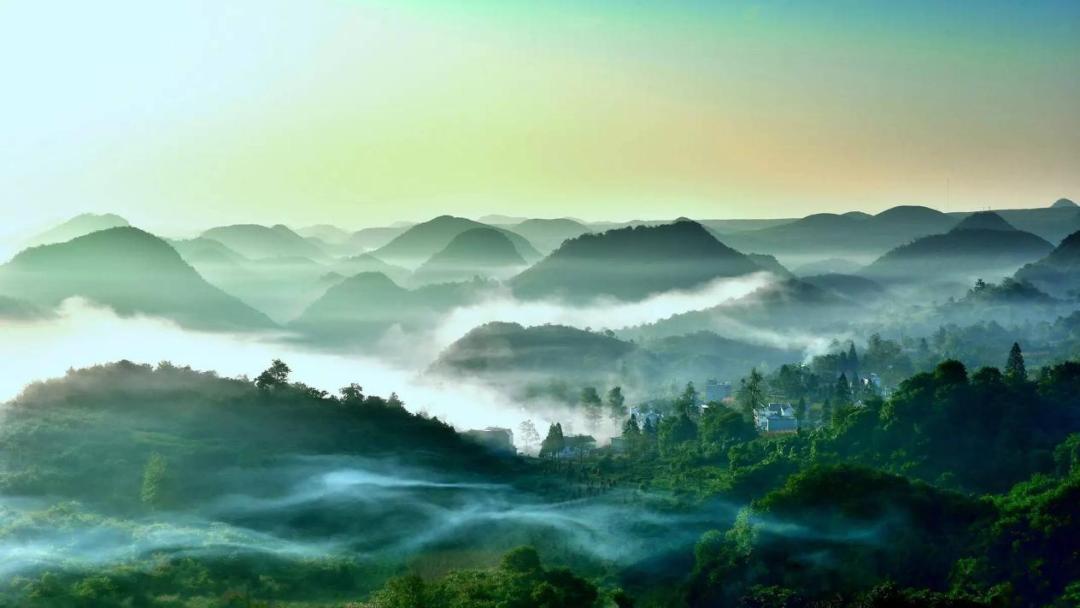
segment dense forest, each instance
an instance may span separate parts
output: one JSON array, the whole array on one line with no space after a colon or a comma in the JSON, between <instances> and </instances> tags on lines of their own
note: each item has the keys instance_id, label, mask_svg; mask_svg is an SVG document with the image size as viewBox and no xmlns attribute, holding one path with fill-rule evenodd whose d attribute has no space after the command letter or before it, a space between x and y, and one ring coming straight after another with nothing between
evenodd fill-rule
<instances>
[{"instance_id":1,"label":"dense forest","mask_svg":"<svg viewBox=\"0 0 1080 608\"><path fill-rule=\"evenodd\" d=\"M87 606L103 604L157 606L346 605L409 607L470 606L1070 606L1080 597L1080 535L1074 515L1080 487L1080 414L1080 363L1047 365L1029 378L1020 348L1013 349L1004 368L969 369L952 359L904 379L888 397L854 389L845 379L860 365L853 348L813 363L831 379L842 364L839 379L822 388L811 366L785 366L767 376L754 371L743 380L731 404L700 407L692 384L668 404L668 416L639 424L616 389L587 399L623 422L622 445L572 452L557 424L549 430L537 457L496 455L436 419L409 413L398 399L369 396L355 383L334 396L289 379L288 365L277 361L255 379L228 379L164 363L155 367L123 363L70 372L67 377L30 386L5 412L0 439L0 491L25 502L5 507L1 536L23 548L8 557L3 598L8 605ZM807 427L794 434L759 435L746 406L758 393L791 395ZM461 518L462 525L437 538L423 532L434 519ZM361 485L332 487L327 480L362 474ZM589 553L581 543L625 545L625 549ZM65 558L53 561L41 543L51 543ZM498 543L474 526L502 531ZM297 482L314 477L324 480L318 489Z\"/></svg>"}]
</instances>

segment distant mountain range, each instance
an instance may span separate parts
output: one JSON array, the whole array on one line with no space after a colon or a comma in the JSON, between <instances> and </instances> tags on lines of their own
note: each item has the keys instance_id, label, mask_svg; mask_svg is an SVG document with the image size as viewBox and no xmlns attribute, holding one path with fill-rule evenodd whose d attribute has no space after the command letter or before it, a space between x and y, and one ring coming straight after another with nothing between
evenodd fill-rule
<instances>
[{"instance_id":1,"label":"distant mountain range","mask_svg":"<svg viewBox=\"0 0 1080 608\"><path fill-rule=\"evenodd\" d=\"M144 314L169 318L189 327L219 329L245 329L266 328L275 325L266 316L208 283L162 239L133 227L118 227L99 231L65 242L26 249L0 268L0 293L46 307L52 307L69 297L80 296L112 308L120 314Z\"/></svg>"},{"instance_id":2,"label":"distant mountain range","mask_svg":"<svg viewBox=\"0 0 1080 608\"><path fill-rule=\"evenodd\" d=\"M469 219L445 215L411 227L385 245L372 252L376 257L390 263L416 267L447 247L453 239L465 231L477 228L491 228L493 227ZM513 244L518 253L526 262L533 263L542 256L524 237L506 229L493 228L502 232Z\"/></svg>"},{"instance_id":3,"label":"distant mountain range","mask_svg":"<svg viewBox=\"0 0 1080 608\"><path fill-rule=\"evenodd\" d=\"M546 258L509 281L514 293L524 298L543 298L554 297L572 300L583 300L604 296L625 300L639 300L652 294L675 289L689 289L719 278L742 276L766 269L751 258L719 242L700 224L690 221L682 221L672 224L618 229L599 234L587 234L568 241Z\"/></svg>"},{"instance_id":4,"label":"distant mountain range","mask_svg":"<svg viewBox=\"0 0 1080 608\"><path fill-rule=\"evenodd\" d=\"M788 223L762 229L725 234L725 242L742 251L752 251L810 261L830 257L850 257L859 258L876 257L893 248L920 237L949 230L957 223L957 219L930 208L915 206L899 206L872 216L861 213L835 214L816 214Z\"/></svg>"}]
</instances>

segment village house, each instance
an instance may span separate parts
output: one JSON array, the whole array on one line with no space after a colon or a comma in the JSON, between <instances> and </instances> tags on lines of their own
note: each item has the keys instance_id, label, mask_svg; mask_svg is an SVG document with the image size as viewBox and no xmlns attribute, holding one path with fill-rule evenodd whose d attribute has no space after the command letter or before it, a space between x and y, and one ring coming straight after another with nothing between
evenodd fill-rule
<instances>
[{"instance_id":1,"label":"village house","mask_svg":"<svg viewBox=\"0 0 1080 608\"><path fill-rule=\"evenodd\" d=\"M789 403L771 403L766 406L755 410L754 415L755 425L759 431L766 433L785 433L796 432L799 427L794 408Z\"/></svg>"}]
</instances>

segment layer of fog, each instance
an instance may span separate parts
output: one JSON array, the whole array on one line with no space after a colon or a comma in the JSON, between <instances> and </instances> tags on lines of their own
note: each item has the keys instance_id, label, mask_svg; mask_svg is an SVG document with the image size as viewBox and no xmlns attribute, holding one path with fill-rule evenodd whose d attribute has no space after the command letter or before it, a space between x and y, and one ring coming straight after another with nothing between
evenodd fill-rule
<instances>
[{"instance_id":1,"label":"layer of fog","mask_svg":"<svg viewBox=\"0 0 1080 608\"><path fill-rule=\"evenodd\" d=\"M5 371L0 376L0 403L15 398L28 383L63 376L68 369L87 367L127 359L141 364L168 361L229 377L255 377L275 358L284 360L292 369L291 379L332 392L353 382L363 385L366 393L385 396L396 391L411 411L421 411L451 423L461 430L493 426L515 429L526 419L531 419L542 432L556 420L584 429L585 420L579 414L552 403L540 411L560 412L558 418L546 419L534 412L527 412L494 389L459 377L451 381L426 377L420 373L430 362L422 355L413 359L413 367L370 355L320 352L285 339L288 335L209 333L184 329L171 321L140 316L122 317L110 310L75 298L64 301L52 319L29 322L0 322L0 359L5 361Z\"/></svg>"},{"instance_id":2,"label":"layer of fog","mask_svg":"<svg viewBox=\"0 0 1080 608\"><path fill-rule=\"evenodd\" d=\"M64 516L77 505L56 506L44 501L0 497L0 526L10 532L0 544L0 577L51 569L85 569L167 555L209 558L247 553L299 559L339 558L383 564L404 563L427 550L464 543L496 555L521 544L534 544L545 552L560 552L626 566L660 553L688 548L706 529L730 526L739 509L726 503L716 503L692 512L666 513L650 494L613 492L600 496L553 502L511 486L450 477L434 472L356 457L323 456L319 457L285 457L275 464L219 472L224 479L237 484L234 493L184 510L155 512L140 518L122 520L78 510L79 517ZM55 527L49 517L57 517L63 523Z\"/></svg>"},{"instance_id":3,"label":"layer of fog","mask_svg":"<svg viewBox=\"0 0 1080 608\"><path fill-rule=\"evenodd\" d=\"M553 324L584 328L616 330L653 322L683 313L710 308L745 296L775 281L775 277L766 271L741 277L717 279L692 290L676 290L659 293L637 302L629 302L600 298L585 304L569 304L555 300L523 301L515 298L508 292L500 292L476 304L455 309L442 321L434 332L434 347L443 348L479 325L493 321L515 322L525 326Z\"/></svg>"}]
</instances>

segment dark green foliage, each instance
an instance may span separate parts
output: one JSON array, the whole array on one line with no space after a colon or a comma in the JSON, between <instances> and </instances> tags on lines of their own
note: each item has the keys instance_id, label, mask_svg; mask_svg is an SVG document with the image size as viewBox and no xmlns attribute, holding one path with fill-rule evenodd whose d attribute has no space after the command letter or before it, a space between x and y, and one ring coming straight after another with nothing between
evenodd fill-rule
<instances>
[{"instance_id":1,"label":"dark green foliage","mask_svg":"<svg viewBox=\"0 0 1080 608\"><path fill-rule=\"evenodd\" d=\"M1005 371L1004 375L1006 380L1015 384L1021 384L1027 381L1028 378L1024 358L1019 344L1014 342L1010 351L1005 367Z\"/></svg>"},{"instance_id":2,"label":"dark green foliage","mask_svg":"<svg viewBox=\"0 0 1080 608\"><path fill-rule=\"evenodd\" d=\"M790 477L783 487L754 502L726 535L707 537L698 544L695 573L688 592L691 606L734 602L762 587L781 586L813 599L833 594L855 595L888 578L906 586L946 589L950 566L964 554L972 528L993 515L990 506L899 477L853 467L814 467Z\"/></svg>"},{"instance_id":3,"label":"dark green foliage","mask_svg":"<svg viewBox=\"0 0 1080 608\"><path fill-rule=\"evenodd\" d=\"M392 580L363 605L368 608L460 608L468 607L491 608L589 608L597 602L600 594L594 585L564 569L544 569L534 548L519 548L507 554L498 568L486 570L454 570L438 580L425 581L415 576L408 576Z\"/></svg>"},{"instance_id":4,"label":"dark green foliage","mask_svg":"<svg viewBox=\"0 0 1080 608\"><path fill-rule=\"evenodd\" d=\"M540 456L545 457L556 458L565 447L565 439L560 422L550 425L548 432L541 445Z\"/></svg>"},{"instance_id":5,"label":"dark green foliage","mask_svg":"<svg viewBox=\"0 0 1080 608\"><path fill-rule=\"evenodd\" d=\"M468 373L487 378L497 377L501 374L509 374L519 378L534 375L541 377L555 376L587 379L600 373L609 374L618 368L619 363L638 349L635 345L603 334L557 325L546 325L526 328L516 323L493 322L475 328L445 350L433 365L433 369L447 373Z\"/></svg>"}]
</instances>

